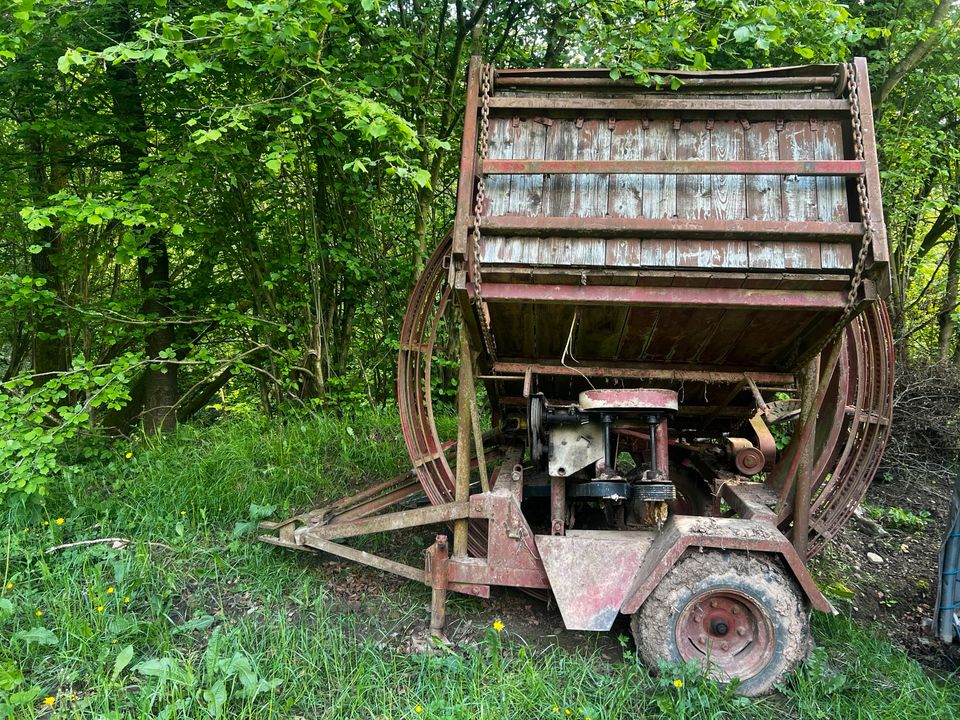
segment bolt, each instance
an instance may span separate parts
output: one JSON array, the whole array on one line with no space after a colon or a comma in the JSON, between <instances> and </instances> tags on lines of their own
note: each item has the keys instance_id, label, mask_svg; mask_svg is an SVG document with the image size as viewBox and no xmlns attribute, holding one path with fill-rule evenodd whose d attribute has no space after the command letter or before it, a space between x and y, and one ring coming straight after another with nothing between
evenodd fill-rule
<instances>
[{"instance_id":1,"label":"bolt","mask_svg":"<svg viewBox=\"0 0 960 720\"><path fill-rule=\"evenodd\" d=\"M726 651L728 648L729 647L727 642L722 642L721 645L721 650L722 650Z\"/></svg>"},{"instance_id":2,"label":"bolt","mask_svg":"<svg viewBox=\"0 0 960 720\"><path fill-rule=\"evenodd\" d=\"M706 635L704 634L700 634L699 637L699 642L701 643L705 643L706 641Z\"/></svg>"},{"instance_id":3,"label":"bolt","mask_svg":"<svg viewBox=\"0 0 960 720\"><path fill-rule=\"evenodd\" d=\"M745 635L745 631L746 632L744 627L738 627L737 630L737 634L741 636Z\"/></svg>"},{"instance_id":4,"label":"bolt","mask_svg":"<svg viewBox=\"0 0 960 720\"><path fill-rule=\"evenodd\" d=\"M710 603L710 607L715 608L717 607L717 601L715 600L711 600Z\"/></svg>"},{"instance_id":5,"label":"bolt","mask_svg":"<svg viewBox=\"0 0 960 720\"><path fill-rule=\"evenodd\" d=\"M736 615L739 613L739 609L735 606L731 608L731 610L732 614Z\"/></svg>"}]
</instances>

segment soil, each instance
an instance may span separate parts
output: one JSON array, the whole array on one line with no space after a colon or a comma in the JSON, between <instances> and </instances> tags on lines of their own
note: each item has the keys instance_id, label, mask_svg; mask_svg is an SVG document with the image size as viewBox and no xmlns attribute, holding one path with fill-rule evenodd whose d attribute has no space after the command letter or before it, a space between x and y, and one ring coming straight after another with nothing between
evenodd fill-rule
<instances>
[{"instance_id":1,"label":"soil","mask_svg":"<svg viewBox=\"0 0 960 720\"><path fill-rule=\"evenodd\" d=\"M897 527L894 522L882 518L879 524L854 517L812 566L822 587L839 582L853 592L853 597L846 601L832 598L836 606L906 650L910 655L929 668L952 673L960 669L960 644L944 645L928 630L934 611L938 580L938 553L948 525L953 478L938 473L919 478L915 475L895 478L881 470L871 486L864 501L865 505L880 508L900 508L920 517L930 513L922 529L910 530ZM867 552L883 558L879 564L868 559Z\"/></svg>"}]
</instances>

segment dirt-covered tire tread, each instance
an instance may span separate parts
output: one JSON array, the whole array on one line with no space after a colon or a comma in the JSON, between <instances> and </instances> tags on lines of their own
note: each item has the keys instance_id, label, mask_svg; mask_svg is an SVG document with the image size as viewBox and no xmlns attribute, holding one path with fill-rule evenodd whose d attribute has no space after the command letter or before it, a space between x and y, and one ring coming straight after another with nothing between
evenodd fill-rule
<instances>
[{"instance_id":1,"label":"dirt-covered tire tread","mask_svg":"<svg viewBox=\"0 0 960 720\"><path fill-rule=\"evenodd\" d=\"M655 668L660 660L676 663L684 662L677 641L677 623L685 607L704 592L729 590L749 596L770 622L773 629L774 650L768 662L751 677L742 678L737 690L739 694L754 696L767 693L808 656L812 646L808 614L799 585L771 556L741 552L695 550L682 557L654 590L631 620L631 627L640 657L650 668ZM715 669L711 668L714 676L723 681L731 680Z\"/></svg>"}]
</instances>

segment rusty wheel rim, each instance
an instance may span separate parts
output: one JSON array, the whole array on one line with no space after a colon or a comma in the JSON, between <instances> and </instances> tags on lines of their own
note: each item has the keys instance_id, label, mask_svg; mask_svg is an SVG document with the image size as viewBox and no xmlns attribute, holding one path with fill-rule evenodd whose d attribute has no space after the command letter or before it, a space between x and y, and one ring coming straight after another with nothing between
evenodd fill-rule
<instances>
[{"instance_id":1,"label":"rusty wheel rim","mask_svg":"<svg viewBox=\"0 0 960 720\"><path fill-rule=\"evenodd\" d=\"M676 638L681 658L685 661L697 660L725 679L736 677L747 679L759 673L772 659L775 648L775 637L772 622L757 602L747 594L731 589L706 591L692 599L686 606L676 622Z\"/></svg>"}]
</instances>

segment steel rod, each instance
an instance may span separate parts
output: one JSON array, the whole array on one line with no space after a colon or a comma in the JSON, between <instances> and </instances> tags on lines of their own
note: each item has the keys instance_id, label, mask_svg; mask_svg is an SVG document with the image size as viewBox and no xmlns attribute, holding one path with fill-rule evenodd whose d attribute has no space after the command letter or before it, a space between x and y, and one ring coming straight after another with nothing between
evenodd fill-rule
<instances>
[{"instance_id":1,"label":"steel rod","mask_svg":"<svg viewBox=\"0 0 960 720\"><path fill-rule=\"evenodd\" d=\"M469 499L470 471L470 437L471 417L468 387L472 387L470 367L471 357L466 334L462 325L459 334L459 356L458 421L457 451L455 475L455 502L460 503L467 503ZM469 525L469 521L464 518L454 521L453 557L466 557Z\"/></svg>"},{"instance_id":2,"label":"steel rod","mask_svg":"<svg viewBox=\"0 0 960 720\"><path fill-rule=\"evenodd\" d=\"M801 417L807 441L798 448L799 458L794 500L793 544L801 558L806 558L807 554L809 538L812 480L812 475L815 458L814 448L816 435L816 412L814 408L819 374L819 356L808 363L802 375Z\"/></svg>"}]
</instances>

